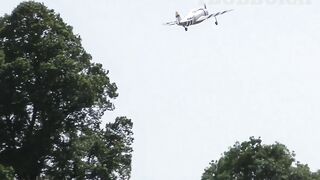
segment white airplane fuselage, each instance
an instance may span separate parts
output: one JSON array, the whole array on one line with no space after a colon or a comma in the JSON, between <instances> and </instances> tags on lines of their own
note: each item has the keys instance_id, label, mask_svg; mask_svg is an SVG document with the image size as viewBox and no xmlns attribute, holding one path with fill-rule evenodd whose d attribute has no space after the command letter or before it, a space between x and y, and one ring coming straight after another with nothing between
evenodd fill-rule
<instances>
[{"instance_id":1,"label":"white airplane fuselage","mask_svg":"<svg viewBox=\"0 0 320 180\"><path fill-rule=\"evenodd\" d=\"M180 20L177 18L178 19L177 24L178 25L185 27L189 27L187 26L198 24L202 22L207 19L207 17L209 14L207 10L208 9L201 8L200 9L194 10L190 12L187 16Z\"/></svg>"}]
</instances>

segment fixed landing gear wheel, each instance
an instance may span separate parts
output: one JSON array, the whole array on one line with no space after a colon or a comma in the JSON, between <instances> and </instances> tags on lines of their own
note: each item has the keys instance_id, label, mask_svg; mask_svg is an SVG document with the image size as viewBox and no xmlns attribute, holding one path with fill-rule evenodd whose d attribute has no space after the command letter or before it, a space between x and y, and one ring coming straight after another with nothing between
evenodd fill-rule
<instances>
[{"instance_id":1,"label":"fixed landing gear wheel","mask_svg":"<svg viewBox=\"0 0 320 180\"><path fill-rule=\"evenodd\" d=\"M188 28L185 28L185 31L188 31Z\"/></svg>"},{"instance_id":2,"label":"fixed landing gear wheel","mask_svg":"<svg viewBox=\"0 0 320 180\"><path fill-rule=\"evenodd\" d=\"M218 22L216 20L215 24L218 25Z\"/></svg>"}]
</instances>

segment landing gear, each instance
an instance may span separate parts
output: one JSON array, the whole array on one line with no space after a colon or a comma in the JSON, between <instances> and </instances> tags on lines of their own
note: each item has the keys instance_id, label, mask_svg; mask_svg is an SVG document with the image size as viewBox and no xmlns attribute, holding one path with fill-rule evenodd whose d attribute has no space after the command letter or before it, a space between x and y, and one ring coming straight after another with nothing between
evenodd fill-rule
<instances>
[{"instance_id":1,"label":"landing gear","mask_svg":"<svg viewBox=\"0 0 320 180\"><path fill-rule=\"evenodd\" d=\"M218 25L218 22L216 16L215 19L215 24Z\"/></svg>"},{"instance_id":2,"label":"landing gear","mask_svg":"<svg viewBox=\"0 0 320 180\"><path fill-rule=\"evenodd\" d=\"M188 31L188 29L189 28L185 27L185 31Z\"/></svg>"}]
</instances>

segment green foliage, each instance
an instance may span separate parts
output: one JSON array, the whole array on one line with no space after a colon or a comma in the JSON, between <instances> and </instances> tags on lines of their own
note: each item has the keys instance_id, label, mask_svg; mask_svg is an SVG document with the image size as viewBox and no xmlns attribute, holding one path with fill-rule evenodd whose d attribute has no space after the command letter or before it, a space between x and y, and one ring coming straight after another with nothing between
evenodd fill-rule
<instances>
[{"instance_id":1,"label":"green foliage","mask_svg":"<svg viewBox=\"0 0 320 180\"><path fill-rule=\"evenodd\" d=\"M0 179L3 180L13 180L14 178L14 172L13 168L9 167L4 167L1 163L0 165Z\"/></svg>"},{"instance_id":2,"label":"green foliage","mask_svg":"<svg viewBox=\"0 0 320 180\"><path fill-rule=\"evenodd\" d=\"M297 163L295 167L291 165L295 162L294 153L290 152L284 145L277 143L270 145L262 145L262 140L251 137L249 141L246 141L240 144L238 142L226 152L224 154L218 161L212 161L202 176L202 180L230 180L234 179L243 180L256 179L260 180L264 179L277 180L285 179L296 180L318 180L320 176L314 173L311 173L308 166Z\"/></svg>"},{"instance_id":3,"label":"green foliage","mask_svg":"<svg viewBox=\"0 0 320 180\"><path fill-rule=\"evenodd\" d=\"M308 166L308 165L301 164L298 162L295 167L292 167L291 169L290 178L288 179L293 180L320 180L320 176L319 171L315 173L311 172L309 167Z\"/></svg>"},{"instance_id":4,"label":"green foliage","mask_svg":"<svg viewBox=\"0 0 320 180\"><path fill-rule=\"evenodd\" d=\"M50 164L47 168L48 170L47 175L56 179L70 178L83 179L96 179L100 178L105 179L129 179L131 170L131 154L132 150L131 145L133 141L132 134L132 121L124 117L118 117L114 123L108 123L105 129L95 132L91 129L87 129L75 137L71 137L70 140L59 145L57 150L50 159Z\"/></svg>"},{"instance_id":5,"label":"green foliage","mask_svg":"<svg viewBox=\"0 0 320 180\"><path fill-rule=\"evenodd\" d=\"M31 1L22 3L13 10L12 14L0 18L0 136L0 163L6 166L12 166L19 177L23 179L33 179L41 174L43 176L49 175L55 179L70 178L74 177L85 178L90 176L103 178L129 177L130 171L132 134L131 130L132 126L131 121L123 117L107 125L105 130L100 129L101 122L100 120L105 111L115 109L111 101L118 96L116 85L109 80L108 72L103 69L101 64L91 63L91 57L82 47L80 37L73 34L72 27L63 22L59 15L47 8L41 3Z\"/></svg>"},{"instance_id":6,"label":"green foliage","mask_svg":"<svg viewBox=\"0 0 320 180\"><path fill-rule=\"evenodd\" d=\"M0 49L0 67L3 62L4 64L4 59L5 59L3 51Z\"/></svg>"}]
</instances>

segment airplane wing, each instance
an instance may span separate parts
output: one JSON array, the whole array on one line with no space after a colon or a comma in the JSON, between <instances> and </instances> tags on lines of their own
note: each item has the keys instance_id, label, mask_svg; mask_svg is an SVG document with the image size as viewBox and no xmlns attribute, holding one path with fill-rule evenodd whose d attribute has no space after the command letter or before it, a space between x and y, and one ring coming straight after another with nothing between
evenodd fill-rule
<instances>
[{"instance_id":1,"label":"airplane wing","mask_svg":"<svg viewBox=\"0 0 320 180\"><path fill-rule=\"evenodd\" d=\"M214 17L224 14L228 12L232 11L234 10L227 10L225 11L219 12L211 14L208 16L208 19L212 17Z\"/></svg>"},{"instance_id":2,"label":"airplane wing","mask_svg":"<svg viewBox=\"0 0 320 180\"><path fill-rule=\"evenodd\" d=\"M162 25L176 25L176 21L171 21L173 22L167 22Z\"/></svg>"}]
</instances>

